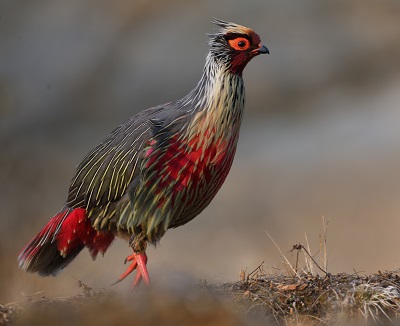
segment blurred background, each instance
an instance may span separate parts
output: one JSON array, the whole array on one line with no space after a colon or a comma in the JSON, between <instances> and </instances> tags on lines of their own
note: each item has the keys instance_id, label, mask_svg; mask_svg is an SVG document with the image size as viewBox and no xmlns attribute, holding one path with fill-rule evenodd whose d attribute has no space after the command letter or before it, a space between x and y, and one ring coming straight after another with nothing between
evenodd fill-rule
<instances>
[{"instance_id":1,"label":"blurred background","mask_svg":"<svg viewBox=\"0 0 400 326\"><path fill-rule=\"evenodd\" d=\"M305 244L304 233L308 235L313 255L318 252L323 215L328 221L328 271L333 272L369 272L398 269L400 260L398 237L400 222L400 2L393 0L342 0L327 2L315 0L284 1L278 0L169 1L129 0L105 0L31 1L1 0L0 5L0 278L0 300L19 300L23 295L45 290L44 295L67 295L81 291L73 284L79 279L91 286L107 288L124 270L123 261L130 252L126 242L116 241L104 257L92 262L86 250L56 278L42 278L22 272L17 268L16 257L21 249L63 205L76 166L88 151L100 142L115 127L140 110L184 96L198 82L208 49L206 33L213 32L212 17L233 21L254 28L271 52L271 56L260 56L250 63L244 73L247 92L247 105L236 158L227 181L211 205L191 223L167 233L157 248L148 249L150 274L156 284L184 284L203 279L212 282L237 281L240 269L254 270L263 260L266 267L282 266L279 253L266 234L266 229L285 253L297 242ZM113 289L128 289L130 280L118 285Z\"/></svg>"}]
</instances>

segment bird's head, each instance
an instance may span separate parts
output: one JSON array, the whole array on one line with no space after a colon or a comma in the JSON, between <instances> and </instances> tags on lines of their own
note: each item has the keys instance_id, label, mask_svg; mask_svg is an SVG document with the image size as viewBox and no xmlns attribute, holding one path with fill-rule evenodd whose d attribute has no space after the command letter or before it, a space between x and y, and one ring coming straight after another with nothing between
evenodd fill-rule
<instances>
[{"instance_id":1,"label":"bird's head","mask_svg":"<svg viewBox=\"0 0 400 326\"><path fill-rule=\"evenodd\" d=\"M252 29L233 23L224 21L214 18L213 23L221 27L216 33L208 34L210 38L209 41L211 55L215 57L220 62L226 65L231 72L237 74L241 75L243 70L248 62L254 57L260 54L270 53L267 47L261 44L260 38Z\"/></svg>"}]
</instances>

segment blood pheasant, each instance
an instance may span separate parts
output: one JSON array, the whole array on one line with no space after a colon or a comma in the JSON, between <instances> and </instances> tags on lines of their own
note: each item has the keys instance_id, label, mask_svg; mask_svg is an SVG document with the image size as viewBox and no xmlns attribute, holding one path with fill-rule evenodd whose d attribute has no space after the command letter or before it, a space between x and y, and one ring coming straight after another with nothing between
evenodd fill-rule
<instances>
[{"instance_id":1,"label":"blood pheasant","mask_svg":"<svg viewBox=\"0 0 400 326\"><path fill-rule=\"evenodd\" d=\"M169 228L175 228L189 222L207 207L222 185L232 165L238 139L245 97L242 73L247 63L255 56L269 52L255 32L249 28L220 20L213 20L220 28L216 33L209 35L210 50L207 56L202 76L196 87L180 100L150 108L139 113L117 128L85 157L78 167L69 190L68 198L64 206L32 240L22 251L18 258L20 268L29 272L38 272L41 276L54 275L70 263L85 246L94 259L100 251L103 255L116 236L128 239L134 253L125 259L131 262L126 272L121 275L117 283L137 268L134 285L139 284L142 278L149 285L146 250L147 244L156 244Z\"/></svg>"}]
</instances>

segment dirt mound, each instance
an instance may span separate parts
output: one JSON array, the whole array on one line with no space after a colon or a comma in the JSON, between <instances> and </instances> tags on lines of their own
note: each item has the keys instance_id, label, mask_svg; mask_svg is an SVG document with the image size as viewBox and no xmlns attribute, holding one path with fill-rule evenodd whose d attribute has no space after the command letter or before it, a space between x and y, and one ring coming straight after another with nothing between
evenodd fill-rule
<instances>
[{"instance_id":1,"label":"dirt mound","mask_svg":"<svg viewBox=\"0 0 400 326\"><path fill-rule=\"evenodd\" d=\"M201 283L196 289L176 293L160 289L138 289L127 295L101 290L95 290L80 282L82 293L75 296L63 298L48 298L44 296L29 296L24 302L12 303L0 305L0 325L76 325L168 325L323 325L392 324L400 321L400 272L380 272L371 275L347 274L343 273L334 275L300 274L290 276L265 274L259 269L255 275L243 276L241 281L216 285Z\"/></svg>"}]
</instances>

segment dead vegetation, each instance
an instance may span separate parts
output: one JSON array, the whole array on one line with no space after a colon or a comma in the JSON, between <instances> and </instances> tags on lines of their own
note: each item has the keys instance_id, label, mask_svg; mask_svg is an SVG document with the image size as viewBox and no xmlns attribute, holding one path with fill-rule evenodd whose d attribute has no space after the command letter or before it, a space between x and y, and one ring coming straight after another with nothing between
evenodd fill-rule
<instances>
[{"instance_id":1,"label":"dead vegetation","mask_svg":"<svg viewBox=\"0 0 400 326\"><path fill-rule=\"evenodd\" d=\"M294 263L290 261L271 237L282 256L283 268L266 267L263 263L251 272L240 271L240 281L216 285L200 282L199 286L179 292L162 289L138 289L130 295L124 295L107 290L95 290L79 281L78 285L82 290L81 294L66 298L47 298L41 293L37 293L20 302L4 304L0 303L0 325L14 325L18 326L33 325L97 325L212 325L366 325L400 324L400 270L389 272L379 272L369 275L340 273L333 275L328 272L327 249L327 224L323 219L323 228L320 238L320 248L313 256L306 235L305 240L306 245L299 244L293 245Z\"/></svg>"},{"instance_id":2,"label":"dead vegetation","mask_svg":"<svg viewBox=\"0 0 400 326\"><path fill-rule=\"evenodd\" d=\"M323 218L320 239L320 247L316 255L312 256L307 236L305 235L306 246L299 244L293 245L291 252L296 252L295 260L292 264L271 236L267 234L280 252L284 269L271 271L267 271L263 264L246 276L245 272L241 271L240 276L241 280L233 284L227 283L219 286L222 293L231 293L230 297L238 308L248 319L256 316L263 319L266 325L333 325L366 324L396 324L400 322L400 271L386 272L379 271L375 274L367 275L341 273L333 275L328 272L327 237L328 222Z\"/></svg>"},{"instance_id":3,"label":"dead vegetation","mask_svg":"<svg viewBox=\"0 0 400 326\"><path fill-rule=\"evenodd\" d=\"M230 297L239 311L243 313L247 318L263 318L267 325L345 325L357 323L363 324L367 323L376 324L394 323L400 321L400 277L398 272L387 272L370 275L347 274L343 273L334 275L329 274L322 276L317 274L301 273L295 276L276 275L266 274L260 269L256 275L233 284L229 283L218 286L223 294L231 292Z\"/></svg>"},{"instance_id":4,"label":"dead vegetation","mask_svg":"<svg viewBox=\"0 0 400 326\"><path fill-rule=\"evenodd\" d=\"M94 290L82 284L82 294L66 298L48 298L39 294L27 298L22 302L0 304L0 325L98 325L127 325L133 320L135 325L245 325L249 324L266 325L320 325L395 324L400 322L400 272L381 272L371 275L346 274L322 275L300 272L298 276L279 274L267 274L261 265L252 275L247 275L244 280L233 283L226 283L218 285L200 284L199 288L190 293L173 293L162 291L139 291L138 295L127 296L103 290Z\"/></svg>"}]
</instances>

